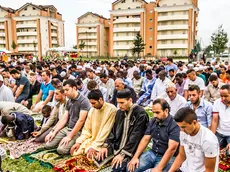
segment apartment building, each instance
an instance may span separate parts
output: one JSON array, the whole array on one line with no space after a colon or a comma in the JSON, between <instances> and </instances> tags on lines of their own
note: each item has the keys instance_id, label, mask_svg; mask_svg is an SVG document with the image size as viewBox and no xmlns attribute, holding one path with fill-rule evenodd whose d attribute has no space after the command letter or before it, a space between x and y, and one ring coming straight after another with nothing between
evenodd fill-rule
<instances>
[{"instance_id":1,"label":"apartment building","mask_svg":"<svg viewBox=\"0 0 230 172\"><path fill-rule=\"evenodd\" d=\"M23 52L32 53L40 57L47 54L45 53L49 48L61 46L64 46L64 21L62 20L62 16L53 5L36 5L31 3L27 3L23 5L23 6L16 10L13 10L11 14L5 15L7 11L3 9L4 13L0 13L0 18L5 21L9 21L5 25L5 30L7 30L7 34L8 38L5 37L6 42L5 48L12 51L19 52ZM13 40L17 45L17 47L14 51L11 46Z\"/></svg>"},{"instance_id":2,"label":"apartment building","mask_svg":"<svg viewBox=\"0 0 230 172\"><path fill-rule=\"evenodd\" d=\"M139 31L146 45L143 53L141 53L142 56L147 55L160 57L169 56L188 56L193 48L196 40L198 19L198 4L197 0L158 0L155 2L148 3L143 0L118 0L112 3L112 9L110 12L108 43L109 48L107 49L110 56L116 57L133 56L132 50L133 46L133 41ZM92 26L92 23L96 21L87 17L87 23L82 24L78 20L77 29L77 44L81 39L86 38L86 31L83 27ZM89 14L88 13L80 17L81 20ZM101 42L100 46L104 47L105 42ZM99 55L95 51L93 55ZM82 27L79 33L79 26ZM94 35L101 34L94 32ZM98 42L95 36L94 41Z\"/></svg>"},{"instance_id":3,"label":"apartment building","mask_svg":"<svg viewBox=\"0 0 230 172\"><path fill-rule=\"evenodd\" d=\"M81 51L81 55L84 56L88 57L95 56L106 56L108 52L109 44L108 39L109 41L109 20L95 13L89 12L88 12L78 18L78 22L76 26L77 46L79 47L79 45L84 43L84 47Z\"/></svg>"},{"instance_id":4,"label":"apartment building","mask_svg":"<svg viewBox=\"0 0 230 172\"><path fill-rule=\"evenodd\" d=\"M158 6L154 8L157 18L156 26L157 30L156 38L157 42L154 49L158 49L156 55L161 57L164 56L185 56L189 55L194 47L196 41L196 37L198 28L197 26L198 22L198 4L197 0L173 0L175 1L167 0L157 0Z\"/></svg>"}]
</instances>

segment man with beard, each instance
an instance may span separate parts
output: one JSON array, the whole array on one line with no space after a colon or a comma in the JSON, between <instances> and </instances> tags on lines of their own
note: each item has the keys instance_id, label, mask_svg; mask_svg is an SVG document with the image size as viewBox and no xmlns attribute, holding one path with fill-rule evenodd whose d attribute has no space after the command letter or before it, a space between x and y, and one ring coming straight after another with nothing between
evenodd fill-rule
<instances>
[{"instance_id":1,"label":"man with beard","mask_svg":"<svg viewBox=\"0 0 230 172\"><path fill-rule=\"evenodd\" d=\"M230 85L225 85L220 88L220 94L221 98L217 99L214 103L213 108L213 117L212 122L211 129L213 132L217 137L221 148L227 146L228 150L229 153L230 151Z\"/></svg>"},{"instance_id":2,"label":"man with beard","mask_svg":"<svg viewBox=\"0 0 230 172\"><path fill-rule=\"evenodd\" d=\"M116 115L115 119L115 123L111 132L109 136L106 140L104 144L97 157L98 161L102 161L105 163L112 160L113 172L126 172L128 163L133 156L141 139L143 136L148 124L148 116L143 108L135 104L133 104L131 96L132 92L128 89L124 89L117 92L117 101L119 108Z\"/></svg>"},{"instance_id":3,"label":"man with beard","mask_svg":"<svg viewBox=\"0 0 230 172\"><path fill-rule=\"evenodd\" d=\"M174 160L173 156L175 154L179 144L179 140L180 130L173 118L169 113L170 109L169 104L163 99L156 99L152 104L152 110L154 114L154 118L150 122L144 136L139 144L138 148L134 156L128 165L129 171L140 172L150 169L152 169L152 172L168 172L169 169ZM143 153L151 140L152 138L152 149L144 153Z\"/></svg>"},{"instance_id":4,"label":"man with beard","mask_svg":"<svg viewBox=\"0 0 230 172\"><path fill-rule=\"evenodd\" d=\"M207 128L211 126L212 116L212 104L209 102L200 97L200 90L199 86L195 85L191 85L188 89L189 99L190 97L190 102L188 104L189 107L194 110L197 116L197 119L200 124Z\"/></svg>"}]
</instances>

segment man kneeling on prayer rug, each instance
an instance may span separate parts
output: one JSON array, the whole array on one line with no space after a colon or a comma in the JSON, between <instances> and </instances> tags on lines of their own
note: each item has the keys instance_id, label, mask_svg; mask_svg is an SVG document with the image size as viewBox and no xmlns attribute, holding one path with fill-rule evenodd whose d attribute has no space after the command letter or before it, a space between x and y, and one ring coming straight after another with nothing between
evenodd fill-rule
<instances>
[{"instance_id":1,"label":"man kneeling on prayer rug","mask_svg":"<svg viewBox=\"0 0 230 172\"><path fill-rule=\"evenodd\" d=\"M100 90L96 89L98 90L93 90L88 94L88 98L92 106L92 107L89 112L83 129L81 134L79 138L77 138L76 143L72 146L71 151L70 153L75 156L85 154L87 154L87 158L93 159L101 149L112 128L113 127L116 113L117 110L115 106L109 103L107 103L103 100L103 96Z\"/></svg>"},{"instance_id":2,"label":"man kneeling on prayer rug","mask_svg":"<svg viewBox=\"0 0 230 172\"><path fill-rule=\"evenodd\" d=\"M105 142L97 157L96 158L98 163L101 166L108 162L112 161L113 172L126 172L127 168L127 165L134 154L137 148L140 141L143 136L148 125L149 119L147 114L143 108L138 105L134 104L133 105L131 91L127 89L125 89L117 92L117 101L119 108L117 112L114 125L111 132Z\"/></svg>"}]
</instances>

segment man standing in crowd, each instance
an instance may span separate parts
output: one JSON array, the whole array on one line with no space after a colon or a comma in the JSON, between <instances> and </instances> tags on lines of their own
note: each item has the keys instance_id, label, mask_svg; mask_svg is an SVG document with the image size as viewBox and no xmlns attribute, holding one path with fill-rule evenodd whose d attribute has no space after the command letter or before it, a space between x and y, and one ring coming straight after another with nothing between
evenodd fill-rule
<instances>
[{"instance_id":1,"label":"man standing in crowd","mask_svg":"<svg viewBox=\"0 0 230 172\"><path fill-rule=\"evenodd\" d=\"M181 130L180 135L180 148L179 153L174 162L172 166L168 172L175 172L179 169L179 171L184 172L205 172L203 171L210 172L218 172L219 154L219 146L218 141L215 135L207 128L199 124L196 114L193 110L188 107L179 110L176 114L174 118Z\"/></svg>"},{"instance_id":2,"label":"man standing in crowd","mask_svg":"<svg viewBox=\"0 0 230 172\"><path fill-rule=\"evenodd\" d=\"M60 154L69 154L71 148L74 144L76 140L79 136L82 128L84 124L87 117L88 112L91 106L89 100L84 96L80 94L77 90L76 82L75 81L70 79L70 80L65 81L63 85L66 95L69 99L66 106L66 110L64 115L61 120L60 120L52 131L47 135L45 139L46 143L46 148L52 149L53 148L57 147L57 152Z\"/></svg>"},{"instance_id":3,"label":"man standing in crowd","mask_svg":"<svg viewBox=\"0 0 230 172\"><path fill-rule=\"evenodd\" d=\"M179 136L180 130L173 118L169 113L170 109L169 104L163 99L156 99L152 105L152 111L154 114L154 118L150 122L144 136L139 144L138 148L134 156L130 162L128 166L129 171L140 172L150 169L152 169L152 172L161 172L159 171L167 172L171 166L174 160L173 157L178 147L179 143ZM152 138L152 149L144 153L143 153Z\"/></svg>"},{"instance_id":4,"label":"man standing in crowd","mask_svg":"<svg viewBox=\"0 0 230 172\"><path fill-rule=\"evenodd\" d=\"M137 105L133 104L132 99L131 91L129 89L125 89L117 92L117 100L119 108L116 115L115 123L111 132L109 136L106 140L105 143L99 153L97 159L100 160L106 161L111 159L112 161L113 172L126 172L127 166L128 163L134 154L140 141L144 134L148 124L148 116L144 109Z\"/></svg>"},{"instance_id":5,"label":"man standing in crowd","mask_svg":"<svg viewBox=\"0 0 230 172\"><path fill-rule=\"evenodd\" d=\"M22 75L18 70L14 69L10 71L10 73L15 80L16 80L16 84L13 89L14 96L15 98L15 102L20 103L22 102L20 101L26 100L28 98L30 91L30 83L28 79L24 76L22 76Z\"/></svg>"}]
</instances>

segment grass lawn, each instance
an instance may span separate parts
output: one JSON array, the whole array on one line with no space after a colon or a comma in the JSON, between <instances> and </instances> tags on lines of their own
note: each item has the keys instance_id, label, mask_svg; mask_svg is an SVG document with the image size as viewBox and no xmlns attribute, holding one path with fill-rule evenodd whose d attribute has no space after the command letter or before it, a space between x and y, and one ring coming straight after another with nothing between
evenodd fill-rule
<instances>
[{"instance_id":1,"label":"grass lawn","mask_svg":"<svg viewBox=\"0 0 230 172\"><path fill-rule=\"evenodd\" d=\"M54 172L54 170L47 168L41 166L38 162L34 163L30 163L26 162L23 158L13 160L9 158L7 158L3 160L2 164L2 168L4 172L6 172L8 170L10 172Z\"/></svg>"}]
</instances>

